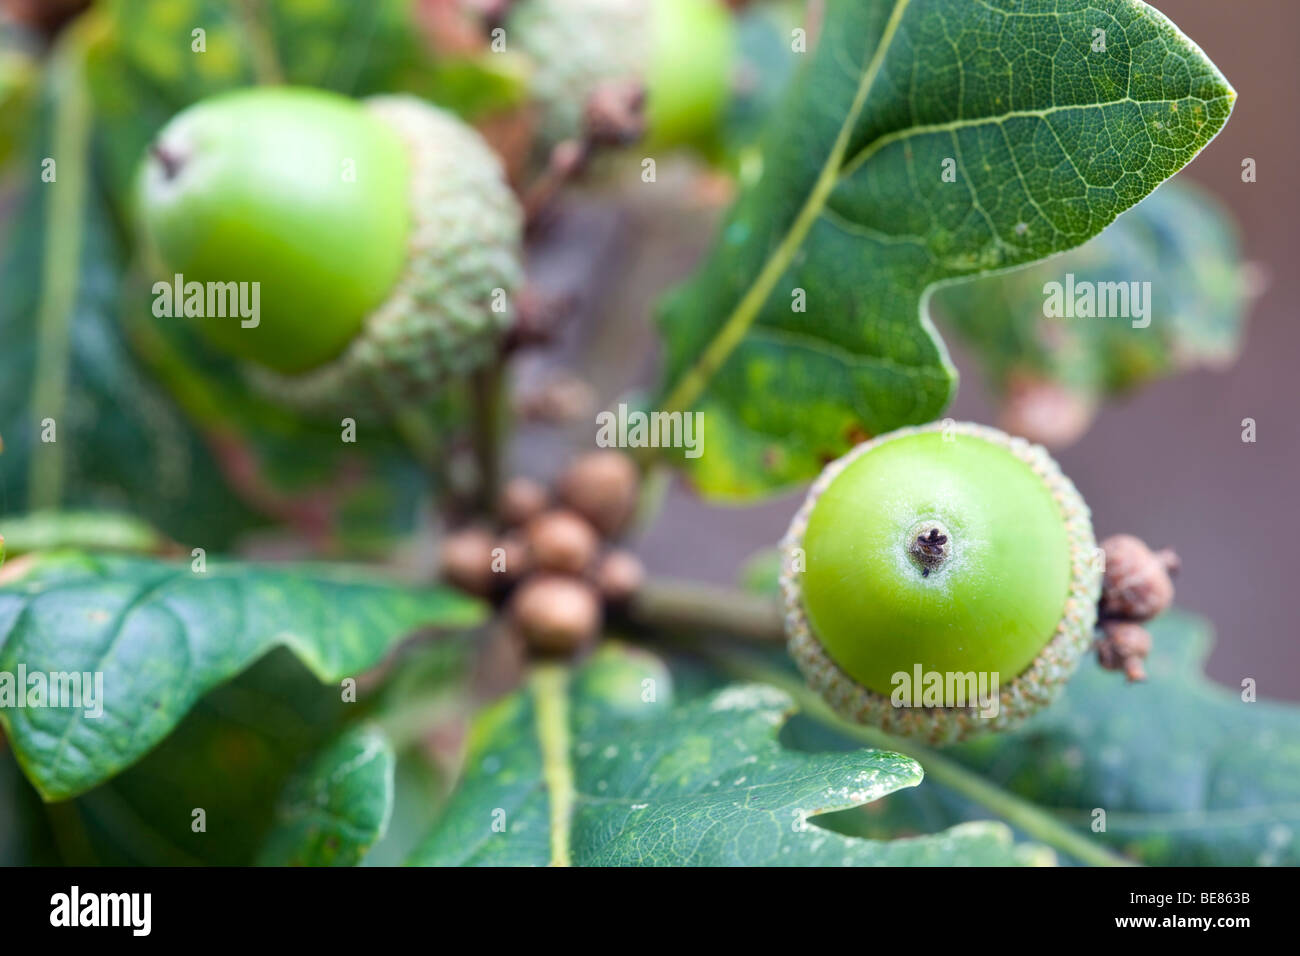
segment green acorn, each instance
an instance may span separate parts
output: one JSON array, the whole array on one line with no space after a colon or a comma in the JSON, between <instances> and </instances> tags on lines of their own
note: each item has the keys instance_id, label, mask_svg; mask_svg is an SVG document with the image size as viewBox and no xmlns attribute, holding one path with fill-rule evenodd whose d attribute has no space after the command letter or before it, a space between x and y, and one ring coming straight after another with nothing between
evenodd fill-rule
<instances>
[{"instance_id":1,"label":"green acorn","mask_svg":"<svg viewBox=\"0 0 1300 956\"><path fill-rule=\"evenodd\" d=\"M450 114L407 96L380 96L361 102L323 91L297 88L256 88L220 95L186 109L161 130L139 174L139 222L156 271L167 279L154 287L157 296L174 280L188 303L191 289L226 283L256 283L257 318L215 314L200 307L187 311L205 338L220 350L246 360L253 384L279 400L308 412L380 415L428 397L448 381L489 361L511 319L510 300L520 281L521 213L496 157L477 133Z\"/></svg>"},{"instance_id":2,"label":"green acorn","mask_svg":"<svg viewBox=\"0 0 1300 956\"><path fill-rule=\"evenodd\" d=\"M1092 643L1102 570L1086 503L1045 450L986 426L938 423L895 431L862 444L828 466L814 484L783 540L782 586L790 651L812 686L843 716L939 744L1013 726L1052 700ZM926 707L899 690L915 686L916 675L985 675L989 691L997 681L996 708L967 698L962 707L946 697Z\"/></svg>"},{"instance_id":3,"label":"green acorn","mask_svg":"<svg viewBox=\"0 0 1300 956\"><path fill-rule=\"evenodd\" d=\"M646 142L653 147L668 147L706 140L721 118L730 88L734 41L731 16L720 0L522 0L513 5L506 27L507 43L517 43L532 63L531 88L541 108L541 137L549 144L581 135L584 109L589 96L602 83L617 80L637 80L646 86Z\"/></svg>"}]
</instances>

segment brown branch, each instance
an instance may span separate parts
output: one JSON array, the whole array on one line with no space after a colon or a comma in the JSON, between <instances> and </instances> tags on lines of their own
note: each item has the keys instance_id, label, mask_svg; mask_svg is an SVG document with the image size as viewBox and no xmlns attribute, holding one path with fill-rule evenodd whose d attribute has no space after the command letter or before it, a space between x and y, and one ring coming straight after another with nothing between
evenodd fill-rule
<instances>
[{"instance_id":1,"label":"brown branch","mask_svg":"<svg viewBox=\"0 0 1300 956\"><path fill-rule=\"evenodd\" d=\"M784 640L783 619L779 604L773 597L758 595L729 588L671 579L649 579L628 605L627 616L632 623L647 627L672 629L676 628L720 632L762 642L778 642Z\"/></svg>"}]
</instances>

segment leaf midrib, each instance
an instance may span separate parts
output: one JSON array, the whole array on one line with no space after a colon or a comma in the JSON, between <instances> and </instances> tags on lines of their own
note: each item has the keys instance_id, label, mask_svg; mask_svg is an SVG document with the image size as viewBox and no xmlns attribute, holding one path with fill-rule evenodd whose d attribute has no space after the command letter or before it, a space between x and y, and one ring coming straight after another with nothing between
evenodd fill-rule
<instances>
[{"instance_id":1,"label":"leaf midrib","mask_svg":"<svg viewBox=\"0 0 1300 956\"><path fill-rule=\"evenodd\" d=\"M538 667L532 678L531 689L533 695L536 730L542 758L542 776L549 804L550 866L572 866L571 825L577 792L571 754L571 732L568 695L570 676L564 665L549 664Z\"/></svg>"},{"instance_id":2,"label":"leaf midrib","mask_svg":"<svg viewBox=\"0 0 1300 956\"><path fill-rule=\"evenodd\" d=\"M107 670L106 664L110 656L114 653L126 629L126 619L137 609L159 592L163 590L175 580L175 573L164 573L137 591L115 616L110 628L111 633L106 645L96 651L92 672L103 672ZM71 735L80 722L75 711L68 711L66 722L55 748L49 771L50 780L57 779Z\"/></svg>"},{"instance_id":3,"label":"leaf midrib","mask_svg":"<svg viewBox=\"0 0 1300 956\"><path fill-rule=\"evenodd\" d=\"M663 402L663 411L686 411L695 404L713 376L743 339L778 280L788 267L836 186L853 129L883 64L903 15L912 0L895 0L895 4L830 152L807 199L789 228L768 258L758 276L701 355L682 377Z\"/></svg>"},{"instance_id":4,"label":"leaf midrib","mask_svg":"<svg viewBox=\"0 0 1300 956\"><path fill-rule=\"evenodd\" d=\"M200 579L209 584L224 582L238 589L240 613L245 612L248 587L259 582L256 566L215 565L199 576L181 566L162 565L134 582L134 587L105 629L105 642L91 651L92 659L80 663L78 670L108 671L129 631L129 620L145 606L157 607L179 621L170 600L178 586ZM64 799L86 791L85 776L100 784L144 756L140 752L120 766L115 761L134 750L144 722L133 723L133 736L114 748L114 768L107 776L101 776L103 755L99 750L84 761L94 773L73 766L68 756L78 748L72 736L86 724L71 710L57 732L42 732L53 742L46 748L33 744L14 747L16 759L45 801ZM234 633L253 636L253 643L237 643L228 646L225 661L237 661L226 670L196 683L190 629L181 625L191 663L184 668L185 688L192 695L179 715L184 716L204 692L239 675L256 660L277 647L285 647L323 684L340 677L338 655L322 655L304 632L280 631L261 638L242 621ZM18 641L30 639L29 619L37 599L61 600L60 591L107 584L124 573L116 562L106 562L98 557L78 554L69 567L83 571L67 579L38 579L21 590L12 586L0 591L0 598L16 601L19 607L8 627L0 631L0 656L15 647ZM329 583L333 590L361 594L383 587L379 582L316 578L304 567L304 580L317 586ZM9 712L0 708L0 728L16 740L20 737ZM444 603L448 595L431 592L426 595L396 596L403 601L428 597ZM449 616L437 619L438 627L475 622ZM261 569L275 575L285 575L293 567ZM54 570L63 562L51 562ZM436 620L431 609L429 621Z\"/></svg>"},{"instance_id":5,"label":"leaf midrib","mask_svg":"<svg viewBox=\"0 0 1300 956\"><path fill-rule=\"evenodd\" d=\"M864 146L844 165L839 176L841 180L850 178L862 164L881 149L897 141L915 136L933 133L950 132L993 124L1001 125L1011 120L1022 118L1044 119L1055 114L1072 110L1104 109L1124 104L1143 106L1178 103L1190 100L1207 104L1223 99L1235 100L1235 92L1230 89L1222 95L1208 100L1189 94L1183 97L1140 100L1127 96L1112 100L1054 105L1038 109L1014 110L999 114L951 120L941 123L912 125L883 134Z\"/></svg>"}]
</instances>

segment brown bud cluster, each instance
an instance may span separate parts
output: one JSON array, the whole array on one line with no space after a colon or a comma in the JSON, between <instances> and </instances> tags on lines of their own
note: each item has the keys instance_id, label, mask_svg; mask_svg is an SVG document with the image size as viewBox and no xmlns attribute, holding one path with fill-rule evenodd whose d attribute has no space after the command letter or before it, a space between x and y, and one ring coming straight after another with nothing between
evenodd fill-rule
<instances>
[{"instance_id":1,"label":"brown bud cluster","mask_svg":"<svg viewBox=\"0 0 1300 956\"><path fill-rule=\"evenodd\" d=\"M1163 613L1172 603L1174 592L1172 577L1178 570L1179 560L1172 550L1153 551L1136 536L1120 534L1109 537L1101 545L1105 558L1105 570L1099 607L1103 633L1097 644L1098 660L1105 669L1123 671L1131 682L1145 680L1146 674L1143 663L1151 649L1151 635L1141 624Z\"/></svg>"},{"instance_id":2,"label":"brown bud cluster","mask_svg":"<svg viewBox=\"0 0 1300 956\"><path fill-rule=\"evenodd\" d=\"M644 581L645 570L637 556L609 544L631 523L639 495L639 472L630 458L617 451L598 451L579 457L558 478L555 495L543 484L527 477L515 477L504 486L498 504L499 528L472 526L446 535L442 545L442 577L456 586L505 606L507 624L535 654L570 655L592 645L601 627L605 606L628 602Z\"/></svg>"}]
</instances>

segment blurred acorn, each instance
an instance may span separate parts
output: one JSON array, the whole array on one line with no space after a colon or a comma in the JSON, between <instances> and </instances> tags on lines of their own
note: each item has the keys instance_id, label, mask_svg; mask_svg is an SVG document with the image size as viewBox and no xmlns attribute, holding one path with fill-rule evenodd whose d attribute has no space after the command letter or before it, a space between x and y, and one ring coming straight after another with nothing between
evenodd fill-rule
<instances>
[{"instance_id":1,"label":"blurred acorn","mask_svg":"<svg viewBox=\"0 0 1300 956\"><path fill-rule=\"evenodd\" d=\"M599 548L599 539L595 530L583 517L572 511L558 509L542 513L530 521L525 530L530 555L537 567L543 570L578 575L583 573L593 564Z\"/></svg>"},{"instance_id":2,"label":"blurred acorn","mask_svg":"<svg viewBox=\"0 0 1300 956\"><path fill-rule=\"evenodd\" d=\"M579 579L558 575L539 575L526 580L514 594L511 603L512 617L517 628L533 651L551 654L567 654L576 652L594 640L602 619L600 599L591 585Z\"/></svg>"},{"instance_id":3,"label":"blurred acorn","mask_svg":"<svg viewBox=\"0 0 1300 956\"><path fill-rule=\"evenodd\" d=\"M583 455L565 470L558 481L558 495L563 502L587 519L607 537L614 537L623 531L635 513L639 490L639 474L636 464L624 453L613 450L602 450Z\"/></svg>"}]
</instances>

